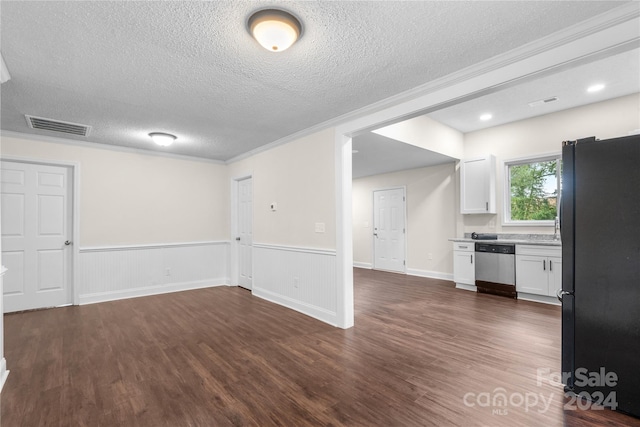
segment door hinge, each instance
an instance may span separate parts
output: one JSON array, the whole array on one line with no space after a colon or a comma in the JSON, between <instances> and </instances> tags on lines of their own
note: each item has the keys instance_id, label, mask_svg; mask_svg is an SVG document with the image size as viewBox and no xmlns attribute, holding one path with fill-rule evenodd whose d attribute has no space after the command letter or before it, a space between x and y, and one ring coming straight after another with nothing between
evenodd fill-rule
<instances>
[{"instance_id":1,"label":"door hinge","mask_svg":"<svg viewBox=\"0 0 640 427\"><path fill-rule=\"evenodd\" d=\"M403 233L406 234L406 228L403 228Z\"/></svg>"},{"instance_id":2,"label":"door hinge","mask_svg":"<svg viewBox=\"0 0 640 427\"><path fill-rule=\"evenodd\" d=\"M403 201L406 201L406 197L404 195L403 197Z\"/></svg>"},{"instance_id":3,"label":"door hinge","mask_svg":"<svg viewBox=\"0 0 640 427\"><path fill-rule=\"evenodd\" d=\"M406 265L406 260L403 260L403 265L407 266Z\"/></svg>"}]
</instances>

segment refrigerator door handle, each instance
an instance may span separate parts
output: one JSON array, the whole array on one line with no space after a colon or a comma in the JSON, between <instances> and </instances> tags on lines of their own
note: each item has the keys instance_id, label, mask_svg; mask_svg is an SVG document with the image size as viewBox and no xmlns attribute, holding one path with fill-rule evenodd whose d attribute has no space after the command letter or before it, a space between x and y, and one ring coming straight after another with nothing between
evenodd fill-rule
<instances>
[{"instance_id":1,"label":"refrigerator door handle","mask_svg":"<svg viewBox=\"0 0 640 427\"><path fill-rule=\"evenodd\" d=\"M559 289L556 294L558 300L562 302L563 296L566 295L574 295L572 291L568 291L560 289Z\"/></svg>"}]
</instances>

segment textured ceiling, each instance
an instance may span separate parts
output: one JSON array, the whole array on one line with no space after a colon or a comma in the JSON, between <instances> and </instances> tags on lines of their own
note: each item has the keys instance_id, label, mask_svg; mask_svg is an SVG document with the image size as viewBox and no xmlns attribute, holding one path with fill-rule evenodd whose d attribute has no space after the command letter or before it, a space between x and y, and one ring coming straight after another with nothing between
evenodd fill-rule
<instances>
[{"instance_id":1,"label":"textured ceiling","mask_svg":"<svg viewBox=\"0 0 640 427\"><path fill-rule=\"evenodd\" d=\"M620 5L610 1L437 2L259 1L173 2L107 2L1 1L1 50L13 79L2 85L2 129L26 133L53 134L27 128L25 114L90 125L94 128L88 138L64 136L68 138L224 160L422 84L537 39ZM270 5L293 11L303 23L305 33L298 43L286 51L275 55L261 48L248 34L244 25L251 12ZM152 146L146 135L154 130L176 134L179 140L168 149Z\"/></svg>"}]
</instances>

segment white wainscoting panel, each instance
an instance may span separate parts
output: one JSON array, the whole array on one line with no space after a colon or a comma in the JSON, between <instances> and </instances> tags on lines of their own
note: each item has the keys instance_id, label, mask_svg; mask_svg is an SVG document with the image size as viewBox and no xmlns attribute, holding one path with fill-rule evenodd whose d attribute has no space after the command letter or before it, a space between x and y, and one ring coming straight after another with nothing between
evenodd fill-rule
<instances>
[{"instance_id":1,"label":"white wainscoting panel","mask_svg":"<svg viewBox=\"0 0 640 427\"><path fill-rule=\"evenodd\" d=\"M201 242L174 244L87 248L80 248L78 282L76 284L79 304L91 303L193 289L229 284L228 260L229 256L229 241L220 242Z\"/></svg>"},{"instance_id":2,"label":"white wainscoting panel","mask_svg":"<svg viewBox=\"0 0 640 427\"><path fill-rule=\"evenodd\" d=\"M253 294L260 297L295 310L335 326L337 322L336 251L291 247L254 243L253 254Z\"/></svg>"}]
</instances>

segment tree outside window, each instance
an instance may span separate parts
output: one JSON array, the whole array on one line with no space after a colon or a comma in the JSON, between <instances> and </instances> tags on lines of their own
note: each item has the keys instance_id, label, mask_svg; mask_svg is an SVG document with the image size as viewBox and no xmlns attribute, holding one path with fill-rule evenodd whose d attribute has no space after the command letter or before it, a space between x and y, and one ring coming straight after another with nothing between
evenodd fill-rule
<instances>
[{"instance_id":1,"label":"tree outside window","mask_svg":"<svg viewBox=\"0 0 640 427\"><path fill-rule=\"evenodd\" d=\"M516 223L525 222L540 225L544 222L553 221L558 215L558 206L560 190L561 159L557 156L552 158L537 159L508 163L506 165L508 187L506 193L510 196L507 204L506 221Z\"/></svg>"}]
</instances>

